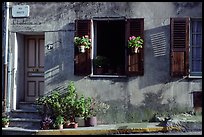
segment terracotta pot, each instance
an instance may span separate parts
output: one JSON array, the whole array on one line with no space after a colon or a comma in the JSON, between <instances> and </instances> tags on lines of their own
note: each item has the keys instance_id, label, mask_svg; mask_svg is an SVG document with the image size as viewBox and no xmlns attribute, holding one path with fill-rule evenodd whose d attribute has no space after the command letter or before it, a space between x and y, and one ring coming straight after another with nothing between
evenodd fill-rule
<instances>
[{"instance_id":1,"label":"terracotta pot","mask_svg":"<svg viewBox=\"0 0 204 137\"><path fill-rule=\"evenodd\" d=\"M49 129L49 125L46 125L41 128L44 130L48 130Z\"/></svg>"},{"instance_id":2,"label":"terracotta pot","mask_svg":"<svg viewBox=\"0 0 204 137\"><path fill-rule=\"evenodd\" d=\"M87 117L85 120L85 126L88 127L92 127L97 126L97 117L95 116L91 116L93 117Z\"/></svg>"},{"instance_id":3,"label":"terracotta pot","mask_svg":"<svg viewBox=\"0 0 204 137\"><path fill-rule=\"evenodd\" d=\"M76 122L72 122L74 123L70 123L69 128L77 128L78 127L78 123Z\"/></svg>"}]
</instances>

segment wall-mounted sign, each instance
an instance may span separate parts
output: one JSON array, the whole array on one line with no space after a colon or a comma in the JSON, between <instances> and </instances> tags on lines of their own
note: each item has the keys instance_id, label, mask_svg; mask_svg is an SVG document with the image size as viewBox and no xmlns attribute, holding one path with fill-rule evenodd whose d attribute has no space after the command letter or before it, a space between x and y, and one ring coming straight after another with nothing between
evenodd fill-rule
<instances>
[{"instance_id":1,"label":"wall-mounted sign","mask_svg":"<svg viewBox=\"0 0 204 137\"><path fill-rule=\"evenodd\" d=\"M29 5L16 5L12 7L12 17L28 17L29 16L30 8L29 10Z\"/></svg>"}]
</instances>

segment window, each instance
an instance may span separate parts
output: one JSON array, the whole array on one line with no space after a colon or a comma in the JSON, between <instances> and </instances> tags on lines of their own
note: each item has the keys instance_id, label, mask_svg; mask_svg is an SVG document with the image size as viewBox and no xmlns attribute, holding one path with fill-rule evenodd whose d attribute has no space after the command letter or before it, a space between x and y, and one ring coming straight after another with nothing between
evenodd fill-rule
<instances>
[{"instance_id":1,"label":"window","mask_svg":"<svg viewBox=\"0 0 204 137\"><path fill-rule=\"evenodd\" d=\"M202 65L202 20L200 19L180 18L171 18L171 50L170 54L171 62L171 75L174 76L201 76L202 74L201 63Z\"/></svg>"},{"instance_id":2,"label":"window","mask_svg":"<svg viewBox=\"0 0 204 137\"><path fill-rule=\"evenodd\" d=\"M76 20L75 25L76 23L76 29L75 36L82 36L87 35L91 38L92 42L92 46L89 50L88 48L85 53L79 53L75 45L75 49L74 70L75 75L90 75L115 76L122 76L126 75L131 76L143 75L144 71L144 44L139 53L135 54L130 53L128 47L127 49L128 38L133 35L136 36L141 36L144 40L144 21L143 17L138 19L105 19L83 20ZM104 58L106 63L101 73L101 70L97 70L96 64L96 60L99 56Z\"/></svg>"},{"instance_id":3,"label":"window","mask_svg":"<svg viewBox=\"0 0 204 137\"><path fill-rule=\"evenodd\" d=\"M202 74L202 20L200 19L191 19L190 36L190 42L191 40L190 47L190 75L193 76L201 76Z\"/></svg>"}]
</instances>

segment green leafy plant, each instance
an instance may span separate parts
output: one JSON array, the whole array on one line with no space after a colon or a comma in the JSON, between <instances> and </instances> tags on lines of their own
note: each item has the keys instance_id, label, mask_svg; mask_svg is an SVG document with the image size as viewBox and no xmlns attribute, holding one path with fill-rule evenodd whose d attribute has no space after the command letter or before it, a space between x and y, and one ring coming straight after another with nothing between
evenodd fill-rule
<instances>
[{"instance_id":1,"label":"green leafy plant","mask_svg":"<svg viewBox=\"0 0 204 137\"><path fill-rule=\"evenodd\" d=\"M4 113L2 113L2 125L3 127L9 123L10 121L9 115L8 115Z\"/></svg>"},{"instance_id":2,"label":"green leafy plant","mask_svg":"<svg viewBox=\"0 0 204 137\"><path fill-rule=\"evenodd\" d=\"M84 45L85 47L85 48L89 49L91 45L91 38L90 40L88 35L84 35L86 36L79 37L75 36L77 37L74 37L74 44L77 46Z\"/></svg>"},{"instance_id":3,"label":"green leafy plant","mask_svg":"<svg viewBox=\"0 0 204 137\"><path fill-rule=\"evenodd\" d=\"M96 56L96 57L93 61L94 65L97 67L104 67L108 65L109 63L109 61L107 57L103 56Z\"/></svg>"},{"instance_id":4,"label":"green leafy plant","mask_svg":"<svg viewBox=\"0 0 204 137\"><path fill-rule=\"evenodd\" d=\"M58 115L55 120L54 125L54 126L58 126L64 124L64 117L60 115Z\"/></svg>"},{"instance_id":5,"label":"green leafy plant","mask_svg":"<svg viewBox=\"0 0 204 137\"><path fill-rule=\"evenodd\" d=\"M135 36L131 36L130 38L129 36L128 43L128 48L134 48L132 47L142 48L143 42L144 42L142 38L140 36L136 37Z\"/></svg>"},{"instance_id":6,"label":"green leafy plant","mask_svg":"<svg viewBox=\"0 0 204 137\"><path fill-rule=\"evenodd\" d=\"M75 105L75 109L74 113L75 117L83 117L85 112L85 98L83 95L79 98L77 98L74 105Z\"/></svg>"},{"instance_id":7,"label":"green leafy plant","mask_svg":"<svg viewBox=\"0 0 204 137\"><path fill-rule=\"evenodd\" d=\"M100 113L102 114L106 113L110 106L110 105L107 104L103 102L97 100L93 98L89 98L91 97L87 98L86 103L86 104L85 118L92 116L95 116Z\"/></svg>"}]
</instances>

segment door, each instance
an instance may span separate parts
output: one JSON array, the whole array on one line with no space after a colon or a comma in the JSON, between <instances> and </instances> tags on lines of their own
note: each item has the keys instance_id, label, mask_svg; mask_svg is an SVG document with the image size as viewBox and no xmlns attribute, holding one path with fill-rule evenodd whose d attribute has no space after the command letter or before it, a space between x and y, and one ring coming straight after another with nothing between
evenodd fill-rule
<instances>
[{"instance_id":1,"label":"door","mask_svg":"<svg viewBox=\"0 0 204 137\"><path fill-rule=\"evenodd\" d=\"M25 101L30 102L34 102L36 98L43 95L44 89L44 36L26 36L25 39L25 74L24 72L25 80Z\"/></svg>"}]
</instances>

